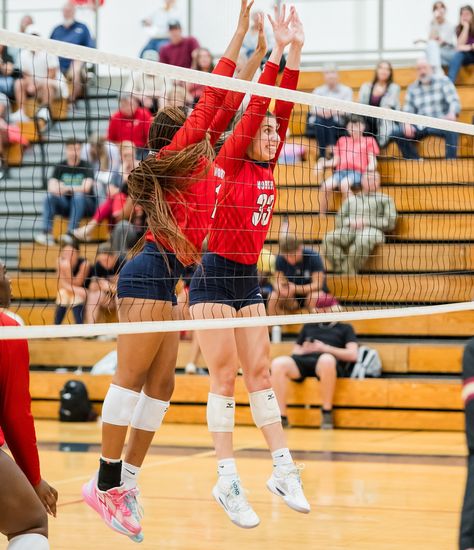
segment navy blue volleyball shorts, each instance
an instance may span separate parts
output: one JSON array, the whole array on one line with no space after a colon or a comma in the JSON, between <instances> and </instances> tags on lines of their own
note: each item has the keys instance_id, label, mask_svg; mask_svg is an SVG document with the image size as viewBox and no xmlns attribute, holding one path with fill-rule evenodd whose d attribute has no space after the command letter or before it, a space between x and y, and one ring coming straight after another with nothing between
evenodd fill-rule
<instances>
[{"instance_id":1,"label":"navy blue volleyball shorts","mask_svg":"<svg viewBox=\"0 0 474 550\"><path fill-rule=\"evenodd\" d=\"M160 301L168 301L177 306L175 290L176 285L184 270L183 266L172 252L164 253L158 249L155 243L147 242L141 252L125 264L119 275L117 292L118 298L135 298Z\"/></svg>"},{"instance_id":2,"label":"navy blue volleyball shorts","mask_svg":"<svg viewBox=\"0 0 474 550\"><path fill-rule=\"evenodd\" d=\"M228 305L238 310L250 305L264 303L261 290L258 281L257 266L238 263L212 253L207 253L203 256L202 264L198 266L193 276L190 287L190 305L195 305L201 303L215 303Z\"/></svg>"}]
</instances>

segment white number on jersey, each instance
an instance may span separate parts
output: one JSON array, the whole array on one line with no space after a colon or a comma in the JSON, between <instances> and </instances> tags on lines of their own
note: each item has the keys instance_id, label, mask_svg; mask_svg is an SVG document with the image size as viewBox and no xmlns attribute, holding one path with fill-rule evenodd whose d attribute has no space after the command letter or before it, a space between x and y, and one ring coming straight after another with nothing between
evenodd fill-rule
<instances>
[{"instance_id":1,"label":"white number on jersey","mask_svg":"<svg viewBox=\"0 0 474 550\"><path fill-rule=\"evenodd\" d=\"M262 226L266 226L269 222L272 213L275 196L273 195L269 195L265 193L261 193L257 199L257 205L259 206L259 210L253 213L252 218L252 224L256 227L260 222Z\"/></svg>"},{"instance_id":2,"label":"white number on jersey","mask_svg":"<svg viewBox=\"0 0 474 550\"><path fill-rule=\"evenodd\" d=\"M216 198L215 199L215 204L213 212L212 211L211 219L214 219L216 214L217 208L217 202L219 193L222 186L222 184L220 184L216 186L215 191Z\"/></svg>"}]
</instances>

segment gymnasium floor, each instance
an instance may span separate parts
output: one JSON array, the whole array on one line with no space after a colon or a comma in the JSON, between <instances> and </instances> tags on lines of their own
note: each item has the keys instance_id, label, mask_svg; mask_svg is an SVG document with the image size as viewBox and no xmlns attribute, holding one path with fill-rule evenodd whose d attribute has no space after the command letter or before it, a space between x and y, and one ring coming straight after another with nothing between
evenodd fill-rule
<instances>
[{"instance_id":1,"label":"gymnasium floor","mask_svg":"<svg viewBox=\"0 0 474 550\"><path fill-rule=\"evenodd\" d=\"M139 546L111 531L80 500L80 485L90 476L97 464L100 429L98 424L67 425L52 421L38 421L37 428L44 477L61 492L58 518L50 522L51 548L55 550L150 549L237 549L242 550L345 549L372 550L405 549L455 550L464 479L464 437L462 433L446 432L431 432L336 430L332 432L296 429L288 430L290 446L295 450L297 461L305 464L304 477L306 492L313 509L309 516L294 513L264 487L271 467L260 433L255 428L237 427L235 439L239 469L250 499L261 518L260 527L247 531L234 527L211 497L210 491L215 478L215 464L208 434L204 426L171 424L165 425L156 439L141 475L142 501L145 508L144 530L145 541Z\"/></svg>"}]
</instances>

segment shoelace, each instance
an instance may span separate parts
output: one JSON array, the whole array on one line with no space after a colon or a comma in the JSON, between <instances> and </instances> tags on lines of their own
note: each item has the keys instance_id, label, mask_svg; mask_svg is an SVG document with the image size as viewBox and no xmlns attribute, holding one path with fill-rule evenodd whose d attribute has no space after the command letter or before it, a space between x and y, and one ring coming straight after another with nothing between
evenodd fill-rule
<instances>
[{"instance_id":1,"label":"shoelace","mask_svg":"<svg viewBox=\"0 0 474 550\"><path fill-rule=\"evenodd\" d=\"M233 512L239 511L240 512L244 512L249 510L250 506L246 498L244 489L241 486L239 482L233 481L230 486L226 494L226 498L229 509Z\"/></svg>"},{"instance_id":2,"label":"shoelace","mask_svg":"<svg viewBox=\"0 0 474 550\"><path fill-rule=\"evenodd\" d=\"M286 482L289 492L293 494L302 490L302 484L300 472L305 468L305 464L295 464L292 468L287 471L286 476Z\"/></svg>"},{"instance_id":3,"label":"shoelace","mask_svg":"<svg viewBox=\"0 0 474 550\"><path fill-rule=\"evenodd\" d=\"M143 515L143 510L138 500L139 492L136 488L126 492L125 495L125 500L127 507L133 516L139 519L141 519Z\"/></svg>"},{"instance_id":4,"label":"shoelace","mask_svg":"<svg viewBox=\"0 0 474 550\"><path fill-rule=\"evenodd\" d=\"M132 514L127 504L127 492L114 491L113 493L109 494L109 496L115 506L124 516L128 517Z\"/></svg>"}]
</instances>

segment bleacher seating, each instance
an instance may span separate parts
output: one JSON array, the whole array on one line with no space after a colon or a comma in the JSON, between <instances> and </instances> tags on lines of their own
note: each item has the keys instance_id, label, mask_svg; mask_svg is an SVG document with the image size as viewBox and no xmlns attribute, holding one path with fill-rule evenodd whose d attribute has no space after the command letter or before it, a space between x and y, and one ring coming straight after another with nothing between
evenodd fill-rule
<instances>
[{"instance_id":1,"label":"bleacher seating","mask_svg":"<svg viewBox=\"0 0 474 550\"><path fill-rule=\"evenodd\" d=\"M377 247L362 276L354 277L328 274L330 289L355 311L375 302L385 306L463 301L473 299L474 243L474 148L472 139L461 139L461 158L452 162L440 159L444 153L442 140L429 138L420 145L420 151L427 159L423 163L392 159L399 154L392 146L383 152L379 165L384 191L393 197L400 213L397 227L385 244ZM426 429L462 429L462 419L459 381L452 378L459 376L463 339L474 335L474 315L471 311L394 319L362 320L353 323L357 333L381 352L385 375L381 380L341 381L336 398L336 425L347 427ZM48 170L62 155L62 143L72 135L85 138L87 129L104 131L108 119L103 113L113 109L116 98L92 92L93 106L87 119L83 100L64 120L64 107L54 126L43 136L44 160L40 155L38 136L30 133L32 145L21 159L21 150L8 152L17 155L18 168L12 168L4 186L9 208L0 212L0 236L12 275L16 309L28 324L52 324L57 284L54 273L58 247L40 248L31 244L41 206L42 169ZM324 174L315 172L315 144L303 138L309 150L309 161L295 165L279 165L276 172L279 194L274 220L270 229L268 247L275 247L283 220L308 243L317 247L326 231L334 227L333 213L323 221L318 216L318 190ZM88 367L116 346L114 342L38 340L30 343L32 365L52 367ZM177 422L204 422L208 385L207 378L178 375L174 401L180 404L171 408L168 419ZM71 375L39 371L31 373L35 414L45 417L57 416L59 389ZM314 379L300 385L291 385L290 423L308 426L319 424L319 389ZM462 69L460 91L463 104L461 120L471 122L474 106L474 70ZM96 404L100 406L109 382L109 377L93 377L87 373L82 375ZM341 71L341 80L355 89L373 76L370 70ZM243 423L251 422L246 393L238 380L237 421ZM311 90L322 82L320 73L306 72L301 76L300 89ZM292 130L298 136L303 133L306 116L303 108L293 115ZM396 80L404 87L414 79L414 69L395 69ZM290 351L291 343L272 344L272 356ZM93 261L98 244L83 245L83 254ZM186 342L181 345L178 367L184 367L188 346ZM107 227L101 226L93 237L98 241L107 238ZM294 335L301 327L293 325L283 328L287 336ZM55 236L63 233L64 221L55 222ZM341 198L336 194L330 210L339 208Z\"/></svg>"}]
</instances>

